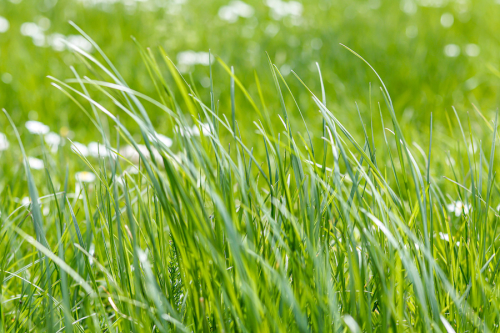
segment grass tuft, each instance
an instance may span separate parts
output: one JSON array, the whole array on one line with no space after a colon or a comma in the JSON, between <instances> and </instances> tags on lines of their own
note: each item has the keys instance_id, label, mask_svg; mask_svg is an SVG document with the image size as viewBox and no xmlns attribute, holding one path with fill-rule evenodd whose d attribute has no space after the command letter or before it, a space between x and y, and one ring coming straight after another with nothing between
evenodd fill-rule
<instances>
[{"instance_id":1,"label":"grass tuft","mask_svg":"<svg viewBox=\"0 0 500 333\"><path fill-rule=\"evenodd\" d=\"M460 129L455 151L444 154L442 143L435 138L432 121L426 150L406 137L385 84L375 70L362 56L344 46L367 65L380 81L380 95L371 92L378 86L369 84L368 111L355 104L360 132L352 132L337 118L341 110L328 107L322 72L317 64L321 89L317 96L294 71L295 77L286 78L269 58L270 72L254 74L258 95L255 99L236 74L237 70L216 57L230 84L229 102L216 100L211 66L209 91L199 91L189 78L184 77L163 49L156 53L135 43L156 92L147 95L130 87L96 43L72 23L95 48L96 56L70 44L76 54L89 66L86 74L73 69L74 78L63 80L49 77L53 85L82 110L82 115L90 118L103 148L98 157L88 157L71 140L56 153L47 151L43 142L37 145L43 151L45 172L35 175L14 122L6 115L18 139L25 171L23 185L3 190L0 195L0 229L1 331L91 332L497 332L500 321L498 290L498 216L495 204L500 196L495 178L495 148L499 113L492 123L476 108L492 133L488 142L477 142L468 117L466 126L462 126L462 115L453 108L457 120L449 120L451 134ZM301 110L301 101L293 96L291 84L307 91L315 107ZM311 127L302 114L318 112L322 119L321 127ZM86 172L75 179L69 169L78 162ZM238 121L241 112L253 112L254 123ZM263 89L274 89L275 101L264 100ZM255 125L256 135L245 137L241 129ZM172 140L167 142L159 131L158 118ZM15 202L27 192L30 203ZM449 169L442 169L448 158Z\"/></svg>"}]
</instances>

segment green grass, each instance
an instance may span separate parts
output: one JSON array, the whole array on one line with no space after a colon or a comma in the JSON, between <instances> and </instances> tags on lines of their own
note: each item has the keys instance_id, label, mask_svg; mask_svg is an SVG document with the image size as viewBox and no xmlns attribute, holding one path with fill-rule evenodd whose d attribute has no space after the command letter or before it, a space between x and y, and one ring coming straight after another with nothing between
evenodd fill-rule
<instances>
[{"instance_id":1,"label":"green grass","mask_svg":"<svg viewBox=\"0 0 500 333\"><path fill-rule=\"evenodd\" d=\"M496 61L495 18L500 6L487 2L450 1L438 8L425 7L422 0L411 15L405 5L414 1L305 2L300 26L289 17L276 20L263 3L253 3L254 15L229 24L216 16L223 2L187 2L175 13L166 9L147 10L148 2L138 3L133 11L122 3L95 7L69 1L0 2L1 15L8 18L11 28L0 39L0 74L11 73L13 81L0 83L0 106L5 108L0 120L0 147L6 138L10 145L0 153L0 332L495 332L499 330L499 222L500 191L496 179L498 126ZM51 19L47 33L88 34L95 40L90 54L70 44L63 53L33 45L31 38L19 34L21 22L43 22L38 14ZM206 51L211 48L212 65L183 68L176 54L186 50ZM42 121L61 136L58 144L50 143L51 134L35 134L27 119ZM460 45L462 52L459 57L446 57L442 49L449 43ZM478 57L466 56L463 45L477 42L481 51ZM454 14L454 24L447 29L439 22L445 12ZM408 26L418 26L418 37L408 38ZM257 20L252 37L243 34ZM272 37L268 31L277 27L281 30Z\"/></svg>"},{"instance_id":2,"label":"green grass","mask_svg":"<svg viewBox=\"0 0 500 333\"><path fill-rule=\"evenodd\" d=\"M18 123L37 118L55 128L68 127L83 141L91 141L97 133L88 133L89 121L82 125L78 110L65 96L55 94L46 76L67 77L72 75L68 65L85 68L69 51L58 52L49 47L36 47L32 38L21 34L22 23L29 22L51 24L44 33L46 37L58 32L66 36L79 34L67 22L74 21L104 47L131 86L149 94L156 90L148 78L146 70L130 36L134 36L143 46L163 46L177 63L177 53L188 50L212 52L234 67L250 92L257 95L253 78L255 69L262 75L263 86L273 83L269 75L266 51L279 69L294 69L315 92L320 90L315 62L322 66L328 105L345 108L356 114L354 100L366 106L367 83L374 80L374 76L359 66L354 58L338 45L342 43L367 56L380 73L393 93L395 111L412 140L421 142L428 137L428 130L422 137L411 127L428 128L430 112L434 112L435 125L446 131L446 113L453 117L452 104L459 110L472 110L471 102L480 106L491 118L498 101L498 57L498 37L500 6L492 0L460 1L432 0L350 0L330 1L324 0L304 1L302 14L298 25L288 16L278 20L273 18L272 10L261 0L246 1L254 8L254 16L229 23L219 17L217 11L229 1L215 0L211 1L189 0L178 6L179 0L128 1L137 4L130 9L119 0L113 5L88 6L83 4L94 0L22 0L19 4L7 0L0 2L0 15L10 20L10 30L0 34L0 76L7 72L13 77L9 85L0 80L0 105L11 111L14 120ZM230 98L230 83L224 71L215 66L213 75L216 82L215 98L225 104ZM188 69L193 75L194 85L202 92L210 74L206 66L196 66ZM307 93L292 80L290 86L301 106L307 109L314 107ZM443 51L447 44L457 44L462 51L458 57L447 57ZM466 49L467 44L477 44L481 50L477 57L467 56ZM441 16L447 13L454 17L453 26L446 28L441 23ZM270 103L269 107L279 107L270 89L263 89L263 93ZM304 113L308 123L322 124L316 114ZM246 112L236 112L238 121L254 121ZM351 122L351 117L341 114L338 118L354 128L357 122ZM149 3L162 3L163 7L150 10ZM423 6L434 1L441 7ZM293 100L285 98L286 105L293 106ZM8 126L4 120L0 120L1 128ZM163 121L152 114L153 121Z\"/></svg>"},{"instance_id":3,"label":"green grass","mask_svg":"<svg viewBox=\"0 0 500 333\"><path fill-rule=\"evenodd\" d=\"M81 151L71 152L69 140L53 154L44 143L36 145L44 161L45 170L31 170L23 145L8 111L6 115L19 140L25 168L17 171L1 192L1 316L3 331L87 332L158 332L181 331L255 332L259 331L446 332L497 331L500 319L497 288L499 260L496 204L499 196L495 175L495 144L497 119L483 123L490 140L476 147L470 121L459 117L449 119L457 150L451 153L445 181L433 168L435 158L444 166L446 157L435 149L432 130L425 149L409 143L397 118L389 92L381 80L370 85L369 108L355 120L364 131L353 136L324 101L327 97L303 85L323 120L325 126L296 126L289 120L301 111L288 106L284 99L293 97L287 89L289 81L303 82L298 75L285 80L276 66L269 62L275 98L282 107L277 110L264 107L272 102L247 94L246 81L241 81L219 57L216 66L225 70L231 82L231 108L225 112L213 98L206 100L183 78L163 50L156 52L138 48L156 92L150 95L131 89L112 64L76 49L76 54L88 64L89 77L85 72L63 81L50 77L51 84L89 116L104 146L101 158L85 157ZM149 116L160 113L173 132L172 147L157 138L156 125ZM76 180L68 168L77 159L98 177L94 181ZM241 123L234 118L242 103L248 103L255 123ZM125 144L134 147L142 162L135 163L123 153ZM454 199L471 205L451 213L447 207ZM251 127L258 133L247 140L241 135L240 127ZM355 52L345 49L361 68L372 71ZM30 202L23 205L15 198L28 194ZM16 148L3 153L10 158L20 153ZM200 136L193 135L192 125L200 126ZM282 124L271 123L278 113ZM202 131L201 124L208 124L210 131ZM321 144L311 144L311 134Z\"/></svg>"}]
</instances>

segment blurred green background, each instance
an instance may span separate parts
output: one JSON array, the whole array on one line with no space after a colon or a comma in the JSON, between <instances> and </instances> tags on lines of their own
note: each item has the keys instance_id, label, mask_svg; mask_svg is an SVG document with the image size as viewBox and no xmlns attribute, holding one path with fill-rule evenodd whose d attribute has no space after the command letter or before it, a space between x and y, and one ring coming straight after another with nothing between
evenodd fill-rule
<instances>
[{"instance_id":1,"label":"blurred green background","mask_svg":"<svg viewBox=\"0 0 500 333\"><path fill-rule=\"evenodd\" d=\"M90 141L96 132L89 131L90 122L69 99L51 86L47 74L62 79L73 77L69 66L75 66L82 76L90 74L58 38L63 38L97 54L67 22L72 20L95 40L114 63L130 86L143 92L154 95L154 89L131 36L158 54L158 46L162 46L183 72L190 73L201 95L209 103L208 77L209 73L205 54L209 49L230 65L234 66L236 74L257 100L254 71L258 73L272 113L279 113L279 108L266 53L283 73L296 97L308 123L315 129L321 120L307 91L289 71L294 70L319 96L320 90L316 61L320 64L326 87L327 103L347 125L358 123L355 102L359 103L362 114L367 112L369 82L373 82L376 100L382 101L376 78L361 61L338 44L343 43L356 51L368 60L383 78L393 98L396 111L409 134L423 132L427 137L430 112L434 114L437 128L447 129L446 114L454 106L461 112L472 110L471 102L475 104L490 118L498 102L498 77L495 73L500 67L500 2L491 0L389 0L316 0L302 1L256 0L250 1L160 0L0 0L0 107L7 109L20 126L28 119L40 120L53 128L69 127L81 142ZM229 113L229 77L219 65L214 65L215 91L223 112ZM239 122L258 119L246 106L243 96L238 93L237 118ZM168 133L168 124L162 122L163 115L159 112L151 116ZM253 126L245 126L244 131L254 131ZM0 126L6 127L7 123L3 117Z\"/></svg>"}]
</instances>

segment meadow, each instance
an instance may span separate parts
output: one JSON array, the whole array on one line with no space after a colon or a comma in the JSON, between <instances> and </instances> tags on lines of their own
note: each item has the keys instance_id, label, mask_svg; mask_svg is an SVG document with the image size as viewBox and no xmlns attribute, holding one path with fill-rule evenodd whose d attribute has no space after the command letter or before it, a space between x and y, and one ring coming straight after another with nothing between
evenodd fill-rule
<instances>
[{"instance_id":1,"label":"meadow","mask_svg":"<svg viewBox=\"0 0 500 333\"><path fill-rule=\"evenodd\" d=\"M486 0L316 1L80 0L4 0L0 6L0 176L0 332L497 332L500 324L498 269L500 191L497 180L498 96L500 3Z\"/></svg>"}]
</instances>

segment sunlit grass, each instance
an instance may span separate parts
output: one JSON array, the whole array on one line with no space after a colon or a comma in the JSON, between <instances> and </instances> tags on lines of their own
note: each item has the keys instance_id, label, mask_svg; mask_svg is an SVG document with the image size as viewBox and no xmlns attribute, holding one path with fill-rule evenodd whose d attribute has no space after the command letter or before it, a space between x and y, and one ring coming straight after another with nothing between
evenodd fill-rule
<instances>
[{"instance_id":1,"label":"sunlit grass","mask_svg":"<svg viewBox=\"0 0 500 333\"><path fill-rule=\"evenodd\" d=\"M497 282L498 216L496 208L500 198L495 177L495 150L497 119L489 119L477 108L484 133L475 133L469 116L453 109L446 145L431 120L425 143L407 141L406 128L401 127L390 93L380 78L368 86L368 101L349 118L356 131L339 121L338 114L344 110L330 107L321 74L316 77L318 89L310 88L296 70L287 79L270 59L267 72L258 72L251 81L242 80L221 58L211 57L209 88L199 91L161 48L159 52L137 47L155 92L146 94L131 88L95 43L93 55L71 44L77 56L87 63L89 69L64 80L50 77L53 88L75 104L81 118L87 117L96 134L92 146L68 138L67 133L54 134L41 123L18 124L4 111L13 135L3 136L2 157L10 157L9 180L0 191L1 332L34 331L57 332L167 332L172 331L271 332L362 332L446 332L497 331L500 320ZM227 105L215 99L212 68L224 71L231 90ZM308 95L312 106L290 105L292 79ZM361 56L349 49L343 51L355 60L358 67L376 73ZM297 121L305 112L321 116L320 126ZM246 122L237 121L236 113L251 109ZM257 132L251 136L241 135L243 128ZM23 125L31 134L18 134ZM255 85L255 94L248 91L249 84ZM164 135L158 127L170 129ZM269 74L271 82L261 78Z\"/></svg>"},{"instance_id":2,"label":"sunlit grass","mask_svg":"<svg viewBox=\"0 0 500 333\"><path fill-rule=\"evenodd\" d=\"M490 0L388 0L338 1L316 0L311 1L273 0L244 1L249 8L236 1L216 0L96 0L5 0L0 3L0 16L8 21L8 29L0 34L0 106L8 109L17 123L33 120L42 121L54 130L64 127L76 133L81 143L89 144L97 133L85 130L92 124L87 120L81 120L77 107L63 94L55 95L46 76L67 77L72 76L71 65L82 73L86 68L64 45L63 40L79 43L92 54L96 53L67 22L74 21L103 46L130 86L148 94L154 93L155 89L148 77L141 58L129 36L135 36L143 46L163 46L191 84L207 101L210 82L206 56L210 50L236 69L236 73L255 97L258 93L253 78L256 69L264 87L262 93L273 109L280 106L271 89L265 89L271 80L266 52L286 78L297 102L306 109L315 107L307 91L294 81L291 70L295 71L312 90L320 91L316 62L322 66L327 101L330 108L347 108L355 114L354 101L359 103L362 114L367 108L367 81L373 81L373 74L358 67L357 60L339 46L340 42L367 56L386 82L393 95L395 111L410 140L427 144L430 112L434 112L436 135L447 128L446 112L452 117L451 104L461 111L472 111L471 103L479 105L488 117L492 118L497 104L498 43L497 36L500 5ZM227 103L230 98L230 82L222 68L214 65L213 71L215 99ZM337 117L355 132L361 131L346 111ZM304 117L310 125L321 126L321 121L316 113L305 113ZM236 112L237 121L253 122L249 112ZM186 59L187 54L206 55L195 61ZM291 108L295 101L285 95L285 104ZM242 135L252 135L253 129L241 128ZM290 121L297 127L302 121L291 116ZM7 122L1 118L0 127L7 127ZM241 102L240 109L247 111L247 105ZM161 123L161 119L151 115L152 120ZM159 130L166 131L169 126L160 126Z\"/></svg>"}]
</instances>

